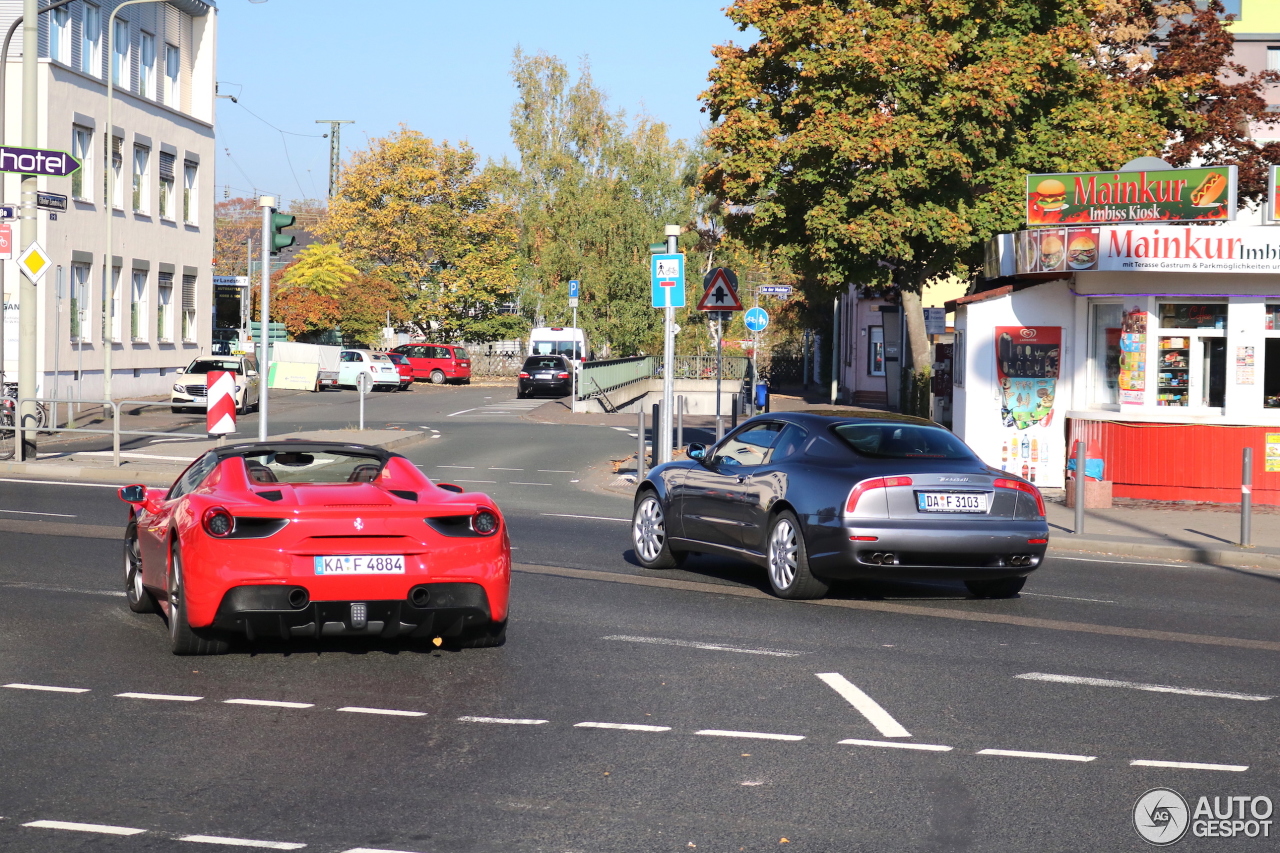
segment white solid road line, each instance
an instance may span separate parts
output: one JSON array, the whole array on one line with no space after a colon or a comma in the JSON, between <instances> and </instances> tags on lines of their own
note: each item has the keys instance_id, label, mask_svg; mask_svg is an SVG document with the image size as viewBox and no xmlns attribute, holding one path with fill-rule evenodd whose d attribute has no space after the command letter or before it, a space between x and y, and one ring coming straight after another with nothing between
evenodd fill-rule
<instances>
[{"instance_id":1,"label":"white solid road line","mask_svg":"<svg viewBox=\"0 0 1280 853\"><path fill-rule=\"evenodd\" d=\"M117 490L122 487L118 484L111 484L49 480L20 479L14 478L0 478L0 483L9 483L43 485L74 486L105 488Z\"/></svg>"},{"instance_id":2,"label":"white solid road line","mask_svg":"<svg viewBox=\"0 0 1280 853\"><path fill-rule=\"evenodd\" d=\"M28 589L42 591L58 592L107 596L112 597L123 597L127 594L122 591L81 589L25 582L7 581L0 581L0 587L9 587L21 589Z\"/></svg>"},{"instance_id":3,"label":"white solid road line","mask_svg":"<svg viewBox=\"0 0 1280 853\"><path fill-rule=\"evenodd\" d=\"M314 703L305 703L281 701L246 699L229 699L224 701L225 704L233 704L257 706L302 709L314 707Z\"/></svg>"},{"instance_id":4,"label":"white solid road line","mask_svg":"<svg viewBox=\"0 0 1280 853\"><path fill-rule=\"evenodd\" d=\"M874 700L859 688L837 673L820 673L816 676L823 681L861 713L884 737L895 738L910 738L911 734Z\"/></svg>"},{"instance_id":5,"label":"white solid road line","mask_svg":"<svg viewBox=\"0 0 1280 853\"><path fill-rule=\"evenodd\" d=\"M782 734L708 729L695 732L696 735L768 740L789 741L802 741L806 736Z\"/></svg>"},{"instance_id":6,"label":"white solid road line","mask_svg":"<svg viewBox=\"0 0 1280 853\"><path fill-rule=\"evenodd\" d=\"M452 417L470 412L478 410L475 408L460 411L449 414L447 417Z\"/></svg>"},{"instance_id":7,"label":"white solid road line","mask_svg":"<svg viewBox=\"0 0 1280 853\"><path fill-rule=\"evenodd\" d=\"M1116 604L1116 601L1055 595L1039 593L1029 593L1023 592L1019 595L1037 597L1045 597L1054 599L1078 601L1096 603L1105 603Z\"/></svg>"},{"instance_id":8,"label":"white solid road line","mask_svg":"<svg viewBox=\"0 0 1280 853\"><path fill-rule=\"evenodd\" d=\"M559 517L580 519L614 521L626 523L630 523L630 519L623 518L603 517L570 514L550 513L541 513L542 516L551 517Z\"/></svg>"},{"instance_id":9,"label":"white solid road line","mask_svg":"<svg viewBox=\"0 0 1280 853\"><path fill-rule=\"evenodd\" d=\"M526 469L520 468L498 467L491 466L486 470L497 471L522 471Z\"/></svg>"},{"instance_id":10,"label":"white solid road line","mask_svg":"<svg viewBox=\"0 0 1280 853\"><path fill-rule=\"evenodd\" d=\"M1104 559L1063 556L1056 554L1048 554L1045 559L1056 559L1076 561L1105 563L1112 564L1136 565L1162 567L1182 567L1188 565L1196 565L1193 563L1161 563L1132 561L1119 558L1110 560Z\"/></svg>"},{"instance_id":11,"label":"white solid road line","mask_svg":"<svg viewBox=\"0 0 1280 853\"><path fill-rule=\"evenodd\" d=\"M1200 697L1230 699L1248 701L1269 701L1273 696L1249 694L1191 688L1183 688L1163 685L1139 683L1117 680L1060 675L1034 672L1013 676L1019 679L1044 682L1085 685L1090 686L1123 688L1149 692L1177 694Z\"/></svg>"},{"instance_id":12,"label":"white solid road line","mask_svg":"<svg viewBox=\"0 0 1280 853\"><path fill-rule=\"evenodd\" d=\"M551 469L537 469L537 472L542 473L560 473L573 474L577 471Z\"/></svg>"},{"instance_id":13,"label":"white solid road line","mask_svg":"<svg viewBox=\"0 0 1280 853\"><path fill-rule=\"evenodd\" d=\"M138 459L146 459L166 461L192 462L197 457L191 456L182 457L151 454L139 452L122 451L119 455L123 458ZM113 451L74 451L71 455L75 456L106 457L113 456Z\"/></svg>"},{"instance_id":14,"label":"white solid road line","mask_svg":"<svg viewBox=\"0 0 1280 853\"><path fill-rule=\"evenodd\" d=\"M397 716L416 717L426 716L426 712L421 712L400 710L371 708L351 706L336 709L340 712L344 712L368 714Z\"/></svg>"},{"instance_id":15,"label":"white solid road line","mask_svg":"<svg viewBox=\"0 0 1280 853\"><path fill-rule=\"evenodd\" d=\"M660 638L619 635L612 635L601 638L605 640L623 641L646 644L665 645L687 648L781 657L799 657L803 652L784 650L736 647L718 644Z\"/></svg>"},{"instance_id":16,"label":"white solid road line","mask_svg":"<svg viewBox=\"0 0 1280 853\"><path fill-rule=\"evenodd\" d=\"M133 692L127 692L114 695L119 698L125 698L166 701L175 701L190 702L199 701L204 698L200 696L157 694Z\"/></svg>"},{"instance_id":17,"label":"white solid road line","mask_svg":"<svg viewBox=\"0 0 1280 853\"><path fill-rule=\"evenodd\" d=\"M549 722L543 719L529 719L503 718L476 716L463 716L456 719L462 722L489 723L519 725L540 725Z\"/></svg>"},{"instance_id":18,"label":"white solid road line","mask_svg":"<svg viewBox=\"0 0 1280 853\"><path fill-rule=\"evenodd\" d=\"M854 739L848 739L837 742L842 745L853 745L913 750L943 752L953 750L952 746L928 744L895 742Z\"/></svg>"},{"instance_id":19,"label":"white solid road line","mask_svg":"<svg viewBox=\"0 0 1280 853\"><path fill-rule=\"evenodd\" d=\"M436 468L459 469L463 469L472 470L476 467L474 466L448 465L437 465Z\"/></svg>"},{"instance_id":20,"label":"white solid road line","mask_svg":"<svg viewBox=\"0 0 1280 853\"><path fill-rule=\"evenodd\" d=\"M605 722L579 722L574 727L591 728L612 729L630 731L655 732L663 732L670 731L672 727L637 724L607 723Z\"/></svg>"},{"instance_id":21,"label":"white solid road line","mask_svg":"<svg viewBox=\"0 0 1280 853\"><path fill-rule=\"evenodd\" d=\"M25 827L68 830L126 836L138 835L147 831L143 829L116 826L48 820L38 820L22 824Z\"/></svg>"},{"instance_id":22,"label":"white solid road line","mask_svg":"<svg viewBox=\"0 0 1280 853\"><path fill-rule=\"evenodd\" d=\"M515 482L513 481L508 484L514 485L531 486L540 486L549 487L555 485L550 483L522 482Z\"/></svg>"},{"instance_id":23,"label":"white solid road line","mask_svg":"<svg viewBox=\"0 0 1280 853\"><path fill-rule=\"evenodd\" d=\"M1091 756L1012 750L985 749L977 751L976 755L986 755L1008 757L1015 757L1065 761L1080 762L1090 762L1096 760L1096 756Z\"/></svg>"},{"instance_id":24,"label":"white solid road line","mask_svg":"<svg viewBox=\"0 0 1280 853\"><path fill-rule=\"evenodd\" d=\"M22 514L27 515L55 517L68 518L75 518L79 516L68 514L28 511L24 511L8 509L0 509L0 513Z\"/></svg>"},{"instance_id":25,"label":"white solid road line","mask_svg":"<svg viewBox=\"0 0 1280 853\"><path fill-rule=\"evenodd\" d=\"M307 846L302 843L279 842L203 835L190 835L177 838L178 841L256 848L283 850L298 850Z\"/></svg>"},{"instance_id":26,"label":"white solid road line","mask_svg":"<svg viewBox=\"0 0 1280 853\"><path fill-rule=\"evenodd\" d=\"M459 483L480 484L496 484L498 481L484 480L457 479L453 482Z\"/></svg>"},{"instance_id":27,"label":"white solid road line","mask_svg":"<svg viewBox=\"0 0 1280 853\"><path fill-rule=\"evenodd\" d=\"M40 685L20 683L12 683L3 685L7 688L53 692L76 693L84 693L91 691L87 688L77 688Z\"/></svg>"},{"instance_id":28,"label":"white solid road line","mask_svg":"<svg viewBox=\"0 0 1280 853\"><path fill-rule=\"evenodd\" d=\"M1136 766L1183 769L1210 770L1217 771L1244 772L1250 768L1246 765L1231 765L1200 763L1178 762L1151 760L1135 760L1130 762L1130 766Z\"/></svg>"},{"instance_id":29,"label":"white solid road line","mask_svg":"<svg viewBox=\"0 0 1280 853\"><path fill-rule=\"evenodd\" d=\"M626 427L622 427L614 426L613 429L616 430L620 431L624 431L624 432L629 430L630 429Z\"/></svg>"},{"instance_id":30,"label":"white solid road line","mask_svg":"<svg viewBox=\"0 0 1280 853\"><path fill-rule=\"evenodd\" d=\"M393 850L378 848L362 848L353 848L340 852L343 853L412 853L411 851Z\"/></svg>"}]
</instances>

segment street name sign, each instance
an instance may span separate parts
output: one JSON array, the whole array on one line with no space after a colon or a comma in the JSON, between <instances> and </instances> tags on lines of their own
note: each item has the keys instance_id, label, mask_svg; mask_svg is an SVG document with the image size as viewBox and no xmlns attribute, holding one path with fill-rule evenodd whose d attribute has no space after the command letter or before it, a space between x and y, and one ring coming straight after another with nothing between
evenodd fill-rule
<instances>
[{"instance_id":1,"label":"street name sign","mask_svg":"<svg viewBox=\"0 0 1280 853\"><path fill-rule=\"evenodd\" d=\"M677 307L685 307L684 256L681 252L672 254L660 254L651 256L651 297L652 307L658 308Z\"/></svg>"},{"instance_id":2,"label":"street name sign","mask_svg":"<svg viewBox=\"0 0 1280 853\"><path fill-rule=\"evenodd\" d=\"M15 205L0 205L0 221L7 220L12 220L17 218L17 211Z\"/></svg>"},{"instance_id":3,"label":"street name sign","mask_svg":"<svg viewBox=\"0 0 1280 853\"><path fill-rule=\"evenodd\" d=\"M762 285L759 289L759 293L763 295L780 296L789 296L792 292L793 288L789 285Z\"/></svg>"},{"instance_id":4,"label":"street name sign","mask_svg":"<svg viewBox=\"0 0 1280 853\"><path fill-rule=\"evenodd\" d=\"M758 307L753 307L747 311L744 317L744 321L748 329L753 332L759 332L764 330L769 324L769 317L766 311Z\"/></svg>"},{"instance_id":5,"label":"street name sign","mask_svg":"<svg viewBox=\"0 0 1280 853\"><path fill-rule=\"evenodd\" d=\"M737 281L732 271L725 268L714 268L704 279L706 289L697 306L699 311L743 311L743 306L737 295Z\"/></svg>"},{"instance_id":6,"label":"street name sign","mask_svg":"<svg viewBox=\"0 0 1280 853\"><path fill-rule=\"evenodd\" d=\"M0 146L0 172L27 174L60 177L70 175L81 167L80 163L65 152L37 149L31 149Z\"/></svg>"},{"instance_id":7,"label":"street name sign","mask_svg":"<svg viewBox=\"0 0 1280 853\"><path fill-rule=\"evenodd\" d=\"M33 241L22 253L17 260L18 268L34 283L38 283L47 270L51 263L51 259L38 243Z\"/></svg>"},{"instance_id":8,"label":"street name sign","mask_svg":"<svg viewBox=\"0 0 1280 853\"><path fill-rule=\"evenodd\" d=\"M64 212L68 210L68 196L51 192L37 191L37 207L41 209L60 212Z\"/></svg>"}]
</instances>

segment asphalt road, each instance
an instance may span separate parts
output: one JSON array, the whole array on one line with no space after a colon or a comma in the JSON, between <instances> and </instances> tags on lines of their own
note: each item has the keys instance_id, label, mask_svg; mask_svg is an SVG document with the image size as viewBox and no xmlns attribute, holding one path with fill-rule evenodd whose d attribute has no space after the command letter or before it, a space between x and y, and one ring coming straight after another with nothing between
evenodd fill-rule
<instances>
[{"instance_id":1,"label":"asphalt road","mask_svg":"<svg viewBox=\"0 0 1280 853\"><path fill-rule=\"evenodd\" d=\"M612 428L527 423L506 389L462 388L387 397L378 417L439 433L405 452L431 476L491 493L508 517L517 564L509 641L504 648L450 652L361 643L274 645L214 658L173 658L160 617L129 614L123 600L118 531L125 513L109 488L0 481L0 686L0 837L0 849L24 851L250 849L441 851L1128 851L1148 848L1133 828L1133 804L1147 790L1165 785L1188 799L1241 796L1280 799L1280 619L1280 578L1238 570L1051 558L1014 601L975 601L954 584L846 585L820 603L781 602L765 595L764 572L728 561L693 557L680 571L646 572L629 556L628 497L583 489L604 460L630 452L637 439ZM1175 850L1275 850L1274 839L1188 837Z\"/></svg>"}]
</instances>

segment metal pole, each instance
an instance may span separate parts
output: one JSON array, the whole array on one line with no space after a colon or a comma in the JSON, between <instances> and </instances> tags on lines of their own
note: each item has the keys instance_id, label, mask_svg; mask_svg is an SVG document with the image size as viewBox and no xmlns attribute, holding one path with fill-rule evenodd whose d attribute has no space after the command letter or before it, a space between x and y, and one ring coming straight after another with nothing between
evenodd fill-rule
<instances>
[{"instance_id":1,"label":"metal pole","mask_svg":"<svg viewBox=\"0 0 1280 853\"><path fill-rule=\"evenodd\" d=\"M1078 440L1075 445L1076 473L1074 488L1074 533L1083 534L1084 530L1086 446L1084 441Z\"/></svg>"},{"instance_id":2,"label":"metal pole","mask_svg":"<svg viewBox=\"0 0 1280 853\"><path fill-rule=\"evenodd\" d=\"M365 391L367 383L367 374L361 373L358 377L357 382L359 397L359 428L362 432L365 427Z\"/></svg>"},{"instance_id":3,"label":"metal pole","mask_svg":"<svg viewBox=\"0 0 1280 853\"><path fill-rule=\"evenodd\" d=\"M723 312L717 312L717 340L716 363L716 404L717 442L721 436L721 412L722 374Z\"/></svg>"},{"instance_id":4,"label":"metal pole","mask_svg":"<svg viewBox=\"0 0 1280 853\"><path fill-rule=\"evenodd\" d=\"M259 409L259 441L266 441L268 434L270 343L269 335L270 319L270 277L271 217L276 201L275 197L263 195L259 199L259 205L262 213L261 232L260 354L259 361L259 380L260 386Z\"/></svg>"},{"instance_id":5,"label":"metal pole","mask_svg":"<svg viewBox=\"0 0 1280 853\"><path fill-rule=\"evenodd\" d=\"M34 408L29 399L36 396L36 374L38 293L34 284L27 277L20 275L18 279L19 327L18 404L16 424L25 427L28 413L34 414ZM22 121L21 138L23 147L34 148L38 146L38 0L23 0L23 48ZM23 174L21 180L20 238L16 247L23 251L37 239L36 200L38 177L33 174ZM34 434L22 429L17 434L17 461L24 461L27 456L29 435L34 442ZM31 447L31 458L35 458L35 448Z\"/></svg>"},{"instance_id":6,"label":"metal pole","mask_svg":"<svg viewBox=\"0 0 1280 853\"><path fill-rule=\"evenodd\" d=\"M663 462L662 443L662 431L659 426L665 423L666 412L664 412L664 406L659 402L652 404L653 412L652 416L653 432L650 444L651 452L651 467L655 467Z\"/></svg>"},{"instance_id":7,"label":"metal pole","mask_svg":"<svg viewBox=\"0 0 1280 853\"><path fill-rule=\"evenodd\" d=\"M802 387L808 388L810 379L809 364L810 332L807 329L802 336L802 364L803 376Z\"/></svg>"},{"instance_id":8,"label":"metal pole","mask_svg":"<svg viewBox=\"0 0 1280 853\"><path fill-rule=\"evenodd\" d=\"M838 402L839 361L840 315L840 296L835 296L833 306L832 362L831 368L830 391L830 401L833 405Z\"/></svg>"},{"instance_id":9,"label":"metal pole","mask_svg":"<svg viewBox=\"0 0 1280 853\"><path fill-rule=\"evenodd\" d=\"M740 394L733 394L731 398L731 404L732 408L731 415L731 429L736 429L738 423L738 419L740 403Z\"/></svg>"},{"instance_id":10,"label":"metal pole","mask_svg":"<svg viewBox=\"0 0 1280 853\"><path fill-rule=\"evenodd\" d=\"M638 427L637 432L638 440L637 463L637 485L645 479L645 415L642 405L638 410Z\"/></svg>"},{"instance_id":11,"label":"metal pole","mask_svg":"<svg viewBox=\"0 0 1280 853\"><path fill-rule=\"evenodd\" d=\"M677 448L684 446L684 435L683 418L686 398L682 395L677 397L676 414L677 421L676 444Z\"/></svg>"},{"instance_id":12,"label":"metal pole","mask_svg":"<svg viewBox=\"0 0 1280 853\"><path fill-rule=\"evenodd\" d=\"M671 450L673 433L674 344L674 333L675 311L674 307L666 307L664 311L664 326L663 385L660 438L655 435L654 447L655 451L654 457L657 462L671 461ZM667 224L664 229L668 254L675 254L678 250L678 237L680 233L680 226Z\"/></svg>"},{"instance_id":13,"label":"metal pole","mask_svg":"<svg viewBox=\"0 0 1280 853\"><path fill-rule=\"evenodd\" d=\"M576 411L577 393L577 386L578 368L581 363L580 358L585 358L585 353L578 350L577 331L577 305L572 308L573 314L573 320L574 338L573 345L574 355L579 357L570 360L571 370L571 412Z\"/></svg>"},{"instance_id":14,"label":"metal pole","mask_svg":"<svg viewBox=\"0 0 1280 853\"><path fill-rule=\"evenodd\" d=\"M337 194L338 181L340 170L341 149L340 144L340 125L355 122L351 120L316 120L316 123L330 124L330 168L328 197L332 200Z\"/></svg>"},{"instance_id":15,"label":"metal pole","mask_svg":"<svg viewBox=\"0 0 1280 853\"><path fill-rule=\"evenodd\" d=\"M56 401L59 396L60 387L59 383L60 375L60 321L64 284L64 269L63 265L57 265L56 272L55 311L54 320L54 372L51 396ZM57 426L56 416L52 422L53 427Z\"/></svg>"},{"instance_id":16,"label":"metal pole","mask_svg":"<svg viewBox=\"0 0 1280 853\"><path fill-rule=\"evenodd\" d=\"M1252 457L1253 451L1252 447L1246 447L1243 451L1242 482L1241 491L1241 525L1240 546L1245 547L1251 547L1251 529L1252 497L1251 493L1252 479Z\"/></svg>"}]
</instances>

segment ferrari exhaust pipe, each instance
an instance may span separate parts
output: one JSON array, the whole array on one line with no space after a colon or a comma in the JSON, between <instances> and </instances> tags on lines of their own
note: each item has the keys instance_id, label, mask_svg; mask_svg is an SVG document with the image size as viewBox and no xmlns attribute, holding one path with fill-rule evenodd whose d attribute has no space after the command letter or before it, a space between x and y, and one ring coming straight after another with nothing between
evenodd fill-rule
<instances>
[{"instance_id":1,"label":"ferrari exhaust pipe","mask_svg":"<svg viewBox=\"0 0 1280 853\"><path fill-rule=\"evenodd\" d=\"M420 608L425 608L429 604L430 598L430 592L424 587L419 586L412 589L409 596L410 603L415 607Z\"/></svg>"},{"instance_id":2,"label":"ferrari exhaust pipe","mask_svg":"<svg viewBox=\"0 0 1280 853\"><path fill-rule=\"evenodd\" d=\"M290 606L296 609L301 609L307 606L309 602L309 596L307 591L302 588L293 588L288 595L288 602Z\"/></svg>"}]
</instances>

